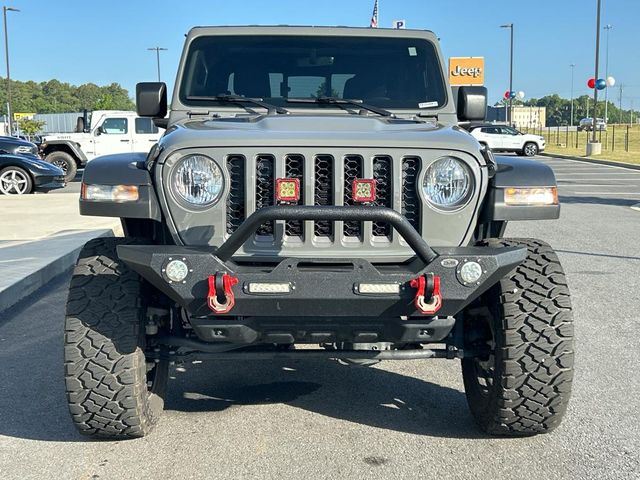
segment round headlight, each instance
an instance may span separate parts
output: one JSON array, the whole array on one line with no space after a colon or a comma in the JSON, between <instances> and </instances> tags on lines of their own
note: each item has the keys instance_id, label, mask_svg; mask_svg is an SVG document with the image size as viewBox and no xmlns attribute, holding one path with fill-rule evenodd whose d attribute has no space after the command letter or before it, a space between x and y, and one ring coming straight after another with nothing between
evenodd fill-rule
<instances>
[{"instance_id":1,"label":"round headlight","mask_svg":"<svg viewBox=\"0 0 640 480\"><path fill-rule=\"evenodd\" d=\"M445 210L454 210L464 205L470 198L472 191L472 174L468 166L462 161L453 157L443 157L432 163L428 168L425 175L423 183L423 190L426 198L430 204L437 208Z\"/></svg>"},{"instance_id":2,"label":"round headlight","mask_svg":"<svg viewBox=\"0 0 640 480\"><path fill-rule=\"evenodd\" d=\"M207 156L195 154L187 156L180 160L174 168L172 175L172 184L174 193L182 200L192 205L201 207L210 206L218 200L222 192L224 184L224 180L222 172L217 163Z\"/></svg>"}]
</instances>

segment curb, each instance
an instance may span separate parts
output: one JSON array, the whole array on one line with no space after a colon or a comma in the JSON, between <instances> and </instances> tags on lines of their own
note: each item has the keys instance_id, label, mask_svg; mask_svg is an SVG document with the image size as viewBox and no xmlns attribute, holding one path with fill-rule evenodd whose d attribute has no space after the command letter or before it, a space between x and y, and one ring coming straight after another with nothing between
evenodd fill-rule
<instances>
[{"instance_id":1,"label":"curb","mask_svg":"<svg viewBox=\"0 0 640 480\"><path fill-rule=\"evenodd\" d=\"M538 154L547 157L553 157L558 158L578 161L609 166L613 166L617 167L630 169L635 170L640 170L640 165L630 164L614 161L608 160L604 160L581 157L552 153L543 152Z\"/></svg>"},{"instance_id":2,"label":"curb","mask_svg":"<svg viewBox=\"0 0 640 480\"><path fill-rule=\"evenodd\" d=\"M79 253L85 243L92 238L114 236L114 231L107 229L100 230L79 232L77 239L68 239L63 236L58 237L54 236L39 240L5 248L12 249L11 253L17 253L18 257L13 261L9 260L6 268L14 274L8 285L0 285L0 313L26 298L57 276L69 270L76 262ZM20 250L46 252L56 249L51 247L51 243L63 243L61 253L54 254L50 260L31 269L22 265L30 260L36 259L36 257L26 257L24 262L20 262ZM74 245L64 245L65 240L72 241Z\"/></svg>"}]
</instances>

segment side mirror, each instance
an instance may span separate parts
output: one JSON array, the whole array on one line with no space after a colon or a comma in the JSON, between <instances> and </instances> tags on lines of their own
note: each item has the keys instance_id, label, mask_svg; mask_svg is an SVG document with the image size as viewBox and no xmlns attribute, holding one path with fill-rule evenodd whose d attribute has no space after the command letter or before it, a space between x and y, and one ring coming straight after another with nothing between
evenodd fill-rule
<instances>
[{"instance_id":1,"label":"side mirror","mask_svg":"<svg viewBox=\"0 0 640 480\"><path fill-rule=\"evenodd\" d=\"M167 115L167 88L165 82L142 82L137 84L136 89L136 96L137 112L140 117L163 118Z\"/></svg>"},{"instance_id":2,"label":"side mirror","mask_svg":"<svg viewBox=\"0 0 640 480\"><path fill-rule=\"evenodd\" d=\"M100 126L96 128L94 135L97 136L101 135L101 134L105 133L103 126Z\"/></svg>"},{"instance_id":3,"label":"side mirror","mask_svg":"<svg viewBox=\"0 0 640 480\"><path fill-rule=\"evenodd\" d=\"M480 121L485 120L487 108L487 91L486 87L478 86L462 86L458 88L457 103L457 116L460 121Z\"/></svg>"}]
</instances>

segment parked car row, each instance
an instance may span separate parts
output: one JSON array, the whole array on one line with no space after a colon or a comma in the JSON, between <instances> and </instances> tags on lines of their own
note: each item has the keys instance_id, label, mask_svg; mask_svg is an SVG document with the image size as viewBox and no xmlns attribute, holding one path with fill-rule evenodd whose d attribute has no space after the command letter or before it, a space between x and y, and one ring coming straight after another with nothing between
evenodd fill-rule
<instances>
[{"instance_id":1,"label":"parked car row","mask_svg":"<svg viewBox=\"0 0 640 480\"><path fill-rule=\"evenodd\" d=\"M54 189L63 188L66 184L64 173L60 168L40 158L38 146L31 142L13 137L0 136L0 194L7 195L19 195L33 193L34 191L47 192Z\"/></svg>"}]
</instances>

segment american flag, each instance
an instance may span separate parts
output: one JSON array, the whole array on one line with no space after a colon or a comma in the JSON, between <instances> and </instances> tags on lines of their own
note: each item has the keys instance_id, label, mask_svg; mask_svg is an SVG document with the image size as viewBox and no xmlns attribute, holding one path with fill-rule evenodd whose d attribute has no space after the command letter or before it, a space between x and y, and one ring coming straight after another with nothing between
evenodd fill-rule
<instances>
[{"instance_id":1,"label":"american flag","mask_svg":"<svg viewBox=\"0 0 640 480\"><path fill-rule=\"evenodd\" d=\"M373 12L370 25L371 28L378 28L378 0L375 0Z\"/></svg>"}]
</instances>

